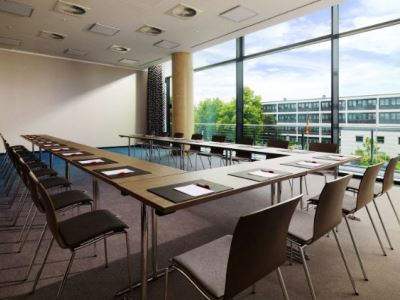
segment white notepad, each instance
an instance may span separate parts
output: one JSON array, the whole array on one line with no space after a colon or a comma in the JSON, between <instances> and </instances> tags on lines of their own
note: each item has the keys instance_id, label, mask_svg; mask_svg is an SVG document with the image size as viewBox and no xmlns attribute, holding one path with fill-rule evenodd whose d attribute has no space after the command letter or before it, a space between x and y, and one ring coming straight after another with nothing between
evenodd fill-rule
<instances>
[{"instance_id":1,"label":"white notepad","mask_svg":"<svg viewBox=\"0 0 400 300\"><path fill-rule=\"evenodd\" d=\"M104 160L100 159L93 159L91 160L83 160L78 162L83 165L89 164L100 163L104 162Z\"/></svg>"},{"instance_id":2,"label":"white notepad","mask_svg":"<svg viewBox=\"0 0 400 300\"><path fill-rule=\"evenodd\" d=\"M305 161L301 161L296 163L300 165L306 166L317 167L322 165L320 163L310 162Z\"/></svg>"},{"instance_id":3,"label":"white notepad","mask_svg":"<svg viewBox=\"0 0 400 300\"><path fill-rule=\"evenodd\" d=\"M107 176L119 175L121 174L134 173L135 171L125 168L121 168L121 169L110 170L106 171L102 171L101 173Z\"/></svg>"},{"instance_id":4,"label":"white notepad","mask_svg":"<svg viewBox=\"0 0 400 300\"><path fill-rule=\"evenodd\" d=\"M333 155L331 155L327 157L329 157L329 158L333 159L344 160L348 158L345 156L335 155L337 156Z\"/></svg>"},{"instance_id":5,"label":"white notepad","mask_svg":"<svg viewBox=\"0 0 400 300\"><path fill-rule=\"evenodd\" d=\"M70 148L54 148L49 150L54 151L59 151L64 150L62 151L70 150Z\"/></svg>"},{"instance_id":6,"label":"white notepad","mask_svg":"<svg viewBox=\"0 0 400 300\"><path fill-rule=\"evenodd\" d=\"M179 187L173 188L176 190L186 194L194 197L208 194L213 192L212 190L201 187L198 186L194 184L190 184L190 185Z\"/></svg>"},{"instance_id":7,"label":"white notepad","mask_svg":"<svg viewBox=\"0 0 400 300\"><path fill-rule=\"evenodd\" d=\"M268 178L276 177L279 174L273 173L272 173L265 171L260 170L256 171L253 171L248 173L249 175L253 175L261 177Z\"/></svg>"},{"instance_id":8,"label":"white notepad","mask_svg":"<svg viewBox=\"0 0 400 300\"><path fill-rule=\"evenodd\" d=\"M62 155L67 157L68 156L81 155L85 153L82 152L72 152L68 153L62 153Z\"/></svg>"}]
</instances>

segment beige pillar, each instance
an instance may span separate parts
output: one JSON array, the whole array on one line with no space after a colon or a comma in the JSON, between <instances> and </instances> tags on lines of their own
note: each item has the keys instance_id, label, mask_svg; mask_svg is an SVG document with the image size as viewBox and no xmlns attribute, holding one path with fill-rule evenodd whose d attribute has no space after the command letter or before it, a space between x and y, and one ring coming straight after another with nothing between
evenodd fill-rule
<instances>
[{"instance_id":1,"label":"beige pillar","mask_svg":"<svg viewBox=\"0 0 400 300\"><path fill-rule=\"evenodd\" d=\"M173 133L178 132L183 132L186 138L190 138L193 132L194 121L193 102L193 79L192 58L191 53L182 52L172 53L172 85L173 95L172 104L173 114L172 118L173 128Z\"/></svg>"}]
</instances>

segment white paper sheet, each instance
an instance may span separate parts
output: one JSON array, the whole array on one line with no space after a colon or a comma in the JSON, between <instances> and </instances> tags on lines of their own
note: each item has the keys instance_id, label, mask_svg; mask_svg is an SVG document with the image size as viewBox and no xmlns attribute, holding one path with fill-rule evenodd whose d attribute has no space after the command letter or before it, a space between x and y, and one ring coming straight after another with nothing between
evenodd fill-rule
<instances>
[{"instance_id":1,"label":"white paper sheet","mask_svg":"<svg viewBox=\"0 0 400 300\"><path fill-rule=\"evenodd\" d=\"M253 175L266 178L270 178L278 176L278 174L276 173L272 173L265 171L259 170L257 171L253 171L248 173L249 175Z\"/></svg>"},{"instance_id":2,"label":"white paper sheet","mask_svg":"<svg viewBox=\"0 0 400 300\"><path fill-rule=\"evenodd\" d=\"M106 171L102 171L101 173L107 176L119 175L121 174L134 173L135 171L125 168L121 168L121 169L110 170Z\"/></svg>"},{"instance_id":3,"label":"white paper sheet","mask_svg":"<svg viewBox=\"0 0 400 300\"><path fill-rule=\"evenodd\" d=\"M81 155L85 153L82 152L72 152L68 153L62 153L62 155L68 157L68 156Z\"/></svg>"},{"instance_id":4,"label":"white paper sheet","mask_svg":"<svg viewBox=\"0 0 400 300\"><path fill-rule=\"evenodd\" d=\"M301 161L296 163L300 165L306 166L317 167L322 165L319 163L309 162L305 161Z\"/></svg>"},{"instance_id":5,"label":"white paper sheet","mask_svg":"<svg viewBox=\"0 0 400 300\"><path fill-rule=\"evenodd\" d=\"M337 156L333 155L328 156L329 158L339 160L345 160L349 157L344 156L336 155Z\"/></svg>"},{"instance_id":6,"label":"white paper sheet","mask_svg":"<svg viewBox=\"0 0 400 300\"><path fill-rule=\"evenodd\" d=\"M176 190L186 194L194 197L203 195L211 193L213 193L213 191L212 190L201 187L198 186L194 184L190 184L190 185L179 187L173 188Z\"/></svg>"},{"instance_id":7,"label":"white paper sheet","mask_svg":"<svg viewBox=\"0 0 400 300\"><path fill-rule=\"evenodd\" d=\"M70 150L70 148L54 148L49 150L54 151L62 151L60 150L65 151Z\"/></svg>"},{"instance_id":8,"label":"white paper sheet","mask_svg":"<svg viewBox=\"0 0 400 300\"><path fill-rule=\"evenodd\" d=\"M100 163L105 161L101 159L94 159L90 160L83 160L78 162L83 165L89 164Z\"/></svg>"}]
</instances>

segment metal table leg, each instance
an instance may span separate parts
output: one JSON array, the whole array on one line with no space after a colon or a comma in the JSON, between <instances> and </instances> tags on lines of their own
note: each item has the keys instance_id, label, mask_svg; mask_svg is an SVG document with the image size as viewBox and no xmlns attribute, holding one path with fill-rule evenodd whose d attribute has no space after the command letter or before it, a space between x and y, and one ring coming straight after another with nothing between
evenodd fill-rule
<instances>
[{"instance_id":1,"label":"metal table leg","mask_svg":"<svg viewBox=\"0 0 400 300\"><path fill-rule=\"evenodd\" d=\"M300 185L300 194L303 194L303 176L301 176L299 177ZM300 200L300 209L303 210L304 210L303 197Z\"/></svg>"},{"instance_id":2,"label":"metal table leg","mask_svg":"<svg viewBox=\"0 0 400 300\"><path fill-rule=\"evenodd\" d=\"M271 189L271 205L274 205L275 203L275 183L273 183L270 185Z\"/></svg>"},{"instance_id":3,"label":"metal table leg","mask_svg":"<svg viewBox=\"0 0 400 300\"><path fill-rule=\"evenodd\" d=\"M65 176L64 176L68 181L69 179L69 164L67 160L65 160Z\"/></svg>"},{"instance_id":4,"label":"metal table leg","mask_svg":"<svg viewBox=\"0 0 400 300\"><path fill-rule=\"evenodd\" d=\"M148 247L148 229L147 210L147 206L143 203L142 202L141 213L141 284L141 300L146 300L147 298L147 275L148 271L147 269Z\"/></svg>"},{"instance_id":5,"label":"metal table leg","mask_svg":"<svg viewBox=\"0 0 400 300\"><path fill-rule=\"evenodd\" d=\"M281 181L277 183L277 203L280 203L281 202L282 192L282 183Z\"/></svg>"},{"instance_id":6,"label":"metal table leg","mask_svg":"<svg viewBox=\"0 0 400 300\"><path fill-rule=\"evenodd\" d=\"M100 208L99 199L99 193L98 180L94 177L92 177L92 190L94 203L94 207L96 210Z\"/></svg>"},{"instance_id":7,"label":"metal table leg","mask_svg":"<svg viewBox=\"0 0 400 300\"><path fill-rule=\"evenodd\" d=\"M53 166L53 157L51 152L49 150L49 167L52 168Z\"/></svg>"},{"instance_id":8,"label":"metal table leg","mask_svg":"<svg viewBox=\"0 0 400 300\"><path fill-rule=\"evenodd\" d=\"M185 169L184 162L184 154L183 156L184 150L184 144L180 144L180 167L183 171Z\"/></svg>"},{"instance_id":9,"label":"metal table leg","mask_svg":"<svg viewBox=\"0 0 400 300\"><path fill-rule=\"evenodd\" d=\"M131 139L132 138L128 137L128 156L131 156L130 145L131 147Z\"/></svg>"}]
</instances>

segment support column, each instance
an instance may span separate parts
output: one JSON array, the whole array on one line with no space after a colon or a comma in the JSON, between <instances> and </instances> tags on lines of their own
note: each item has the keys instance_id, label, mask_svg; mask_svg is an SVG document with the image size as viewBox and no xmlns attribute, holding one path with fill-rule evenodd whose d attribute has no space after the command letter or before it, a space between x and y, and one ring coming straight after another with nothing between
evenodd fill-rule
<instances>
[{"instance_id":1,"label":"support column","mask_svg":"<svg viewBox=\"0 0 400 300\"><path fill-rule=\"evenodd\" d=\"M193 116L194 112L193 109L193 79L192 58L191 53L181 52L172 53L172 71L173 93L172 106L173 114L172 118L173 128L173 132L183 132L186 138L190 138L193 132L194 119Z\"/></svg>"}]
</instances>

